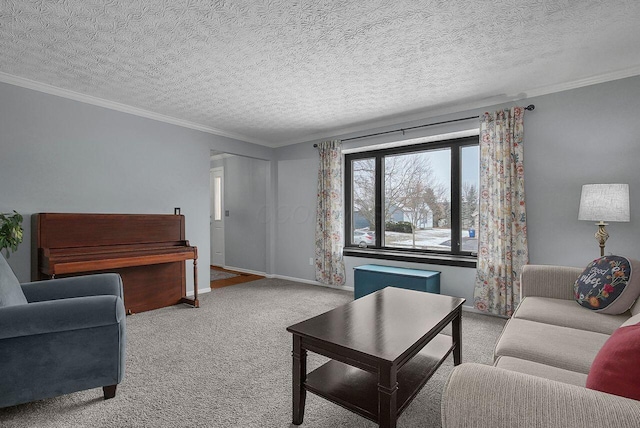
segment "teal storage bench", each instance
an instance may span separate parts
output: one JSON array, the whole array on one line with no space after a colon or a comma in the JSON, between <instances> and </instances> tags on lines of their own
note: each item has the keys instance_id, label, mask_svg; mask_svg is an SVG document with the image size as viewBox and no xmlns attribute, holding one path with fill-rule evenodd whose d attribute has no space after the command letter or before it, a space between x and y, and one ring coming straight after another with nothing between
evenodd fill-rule
<instances>
[{"instance_id":1,"label":"teal storage bench","mask_svg":"<svg viewBox=\"0 0 640 428\"><path fill-rule=\"evenodd\" d=\"M354 300L389 286L439 294L440 292L440 272L434 271L387 266L375 265L372 264L359 266L354 268Z\"/></svg>"}]
</instances>

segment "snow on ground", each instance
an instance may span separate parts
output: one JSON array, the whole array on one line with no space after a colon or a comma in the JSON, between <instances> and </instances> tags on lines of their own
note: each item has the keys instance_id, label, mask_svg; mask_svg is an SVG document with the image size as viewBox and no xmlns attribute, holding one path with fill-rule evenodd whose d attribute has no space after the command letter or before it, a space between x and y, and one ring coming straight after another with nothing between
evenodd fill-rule
<instances>
[{"instance_id":1,"label":"snow on ground","mask_svg":"<svg viewBox=\"0 0 640 428\"><path fill-rule=\"evenodd\" d=\"M422 230L416 232L416 247L432 247L443 248L442 243L451 239L451 229L432 229L430 230ZM413 245L412 233L390 232L385 232L385 242L386 246L398 246L411 248Z\"/></svg>"},{"instance_id":2,"label":"snow on ground","mask_svg":"<svg viewBox=\"0 0 640 428\"><path fill-rule=\"evenodd\" d=\"M417 248L425 248L435 250L450 250L451 229L433 229L429 230L421 230L416 232L415 243L415 247L413 245L412 233L389 232L385 232L385 246L389 247ZM466 229L463 233L462 251L477 251L477 238L470 238Z\"/></svg>"}]
</instances>

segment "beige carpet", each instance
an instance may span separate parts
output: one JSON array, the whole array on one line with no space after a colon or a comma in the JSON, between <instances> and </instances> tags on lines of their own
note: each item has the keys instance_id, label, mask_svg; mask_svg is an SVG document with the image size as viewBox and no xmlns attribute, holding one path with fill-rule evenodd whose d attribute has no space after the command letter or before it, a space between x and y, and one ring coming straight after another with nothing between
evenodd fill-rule
<instances>
[{"instance_id":1,"label":"beige carpet","mask_svg":"<svg viewBox=\"0 0 640 428\"><path fill-rule=\"evenodd\" d=\"M291 427L291 335L284 329L289 325L353 300L350 292L273 279L262 279L257 281L213 290L201 296L201 308L196 309L183 305L127 316L127 362L125 378L113 400L102 401L102 389L96 389L0 410L0 424L2 428L25 427L243 427ZM440 394L444 383L453 366L450 356L399 419L398 427L440 427ZM464 312L463 317L463 360L491 364L493 346L504 324L505 320ZM373 427L377 425L312 394L308 394L303 428L350 427ZM309 353L309 371L321 364L326 359Z\"/></svg>"}]
</instances>

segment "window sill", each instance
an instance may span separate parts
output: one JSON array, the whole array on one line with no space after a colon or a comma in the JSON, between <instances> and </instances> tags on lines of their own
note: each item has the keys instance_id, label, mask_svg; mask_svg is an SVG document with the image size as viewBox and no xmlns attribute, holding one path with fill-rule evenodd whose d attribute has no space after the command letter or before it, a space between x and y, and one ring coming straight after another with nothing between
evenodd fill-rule
<instances>
[{"instance_id":1,"label":"window sill","mask_svg":"<svg viewBox=\"0 0 640 428\"><path fill-rule=\"evenodd\" d=\"M343 250L343 256L356 257L390 260L439 265L443 265L472 268L476 268L477 260L475 256L456 255L425 253L416 253L400 251L396 251L385 249L363 248L346 247Z\"/></svg>"}]
</instances>

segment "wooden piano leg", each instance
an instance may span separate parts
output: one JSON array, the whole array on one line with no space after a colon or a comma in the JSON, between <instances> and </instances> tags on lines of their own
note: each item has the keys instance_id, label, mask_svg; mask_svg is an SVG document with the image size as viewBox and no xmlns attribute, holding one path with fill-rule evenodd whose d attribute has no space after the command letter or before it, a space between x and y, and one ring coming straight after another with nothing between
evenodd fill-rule
<instances>
[{"instance_id":1,"label":"wooden piano leg","mask_svg":"<svg viewBox=\"0 0 640 428\"><path fill-rule=\"evenodd\" d=\"M199 308L198 291L197 267L197 259L194 259L194 291L194 295L193 299L185 296L181 298L181 302L184 303L189 304L195 307L195 308Z\"/></svg>"},{"instance_id":2,"label":"wooden piano leg","mask_svg":"<svg viewBox=\"0 0 640 428\"><path fill-rule=\"evenodd\" d=\"M194 307L198 308L199 306L198 293L198 288L197 267L197 259L194 259L193 265L194 265L193 269L194 273Z\"/></svg>"}]
</instances>

